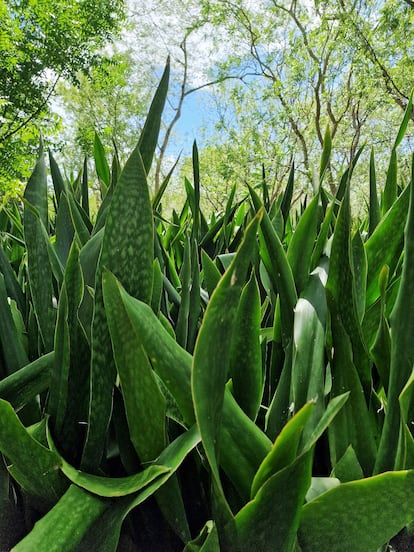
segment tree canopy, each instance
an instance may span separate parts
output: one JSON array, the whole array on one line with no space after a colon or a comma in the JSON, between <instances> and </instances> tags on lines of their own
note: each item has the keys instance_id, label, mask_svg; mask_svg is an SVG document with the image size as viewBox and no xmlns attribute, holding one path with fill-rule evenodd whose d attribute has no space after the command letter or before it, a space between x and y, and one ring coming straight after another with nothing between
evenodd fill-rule
<instances>
[{"instance_id":1,"label":"tree canopy","mask_svg":"<svg viewBox=\"0 0 414 552\"><path fill-rule=\"evenodd\" d=\"M125 13L123 0L7 0L0 0L0 160L1 174L10 178L19 177L25 172L24 166L17 160L27 152L27 147L37 140L38 128L49 112L50 99L60 78L76 82L79 71L87 72L98 63L100 58L99 49L114 36Z\"/></svg>"},{"instance_id":2,"label":"tree canopy","mask_svg":"<svg viewBox=\"0 0 414 552\"><path fill-rule=\"evenodd\" d=\"M337 182L336 178L365 142L375 146L379 171L387 167L387 156L414 83L414 11L412 2L405 0L201 0L146 1L144 5L130 0L128 4L128 24L104 63L96 64L100 46L115 32L123 14L121 0L107 0L97 9L93 2L55 1L15 2L3 3L5 38L0 41L0 59L7 76L0 100L3 111L0 147L10 155L13 143L20 144L24 129L26 142L30 141L34 119L39 124L46 114L49 134L55 124L46 108L57 79L63 77L59 92L65 115L65 125L72 135L56 133L70 152L71 145L81 146L81 153L90 150L95 129L109 148L114 141L121 152L131 144L142 122L147 105L167 56L171 56L171 83L155 171L155 189L172 165L182 142L175 132L179 121L186 112L189 97L199 97L204 110L208 105L210 120L207 132L197 134L201 162L206 168L203 184L210 194L262 176L262 168L276 193L284 183L293 160L302 190L314 186L318 176L318 162L327 127L334 145L327 177L333 192ZM401 148L406 153L412 150L412 136L409 131ZM188 143L181 160L191 153ZM13 40L20 46L16 49L10 48Z\"/></svg>"}]
</instances>

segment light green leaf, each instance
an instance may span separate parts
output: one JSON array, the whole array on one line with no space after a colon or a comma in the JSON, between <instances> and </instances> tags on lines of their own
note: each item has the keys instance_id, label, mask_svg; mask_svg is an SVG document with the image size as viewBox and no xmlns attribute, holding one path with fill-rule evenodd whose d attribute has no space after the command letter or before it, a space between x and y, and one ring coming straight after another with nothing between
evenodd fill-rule
<instances>
[{"instance_id":1,"label":"light green leaf","mask_svg":"<svg viewBox=\"0 0 414 552\"><path fill-rule=\"evenodd\" d=\"M404 527L414 519L414 495L412 491L414 483L414 471L402 471L383 474L365 479L342 484L321 495L304 506L302 510L299 532L299 543L303 552L313 552L317 550L326 550L327 545L331 552L347 552L354 551L375 552L384 545Z\"/></svg>"}]
</instances>

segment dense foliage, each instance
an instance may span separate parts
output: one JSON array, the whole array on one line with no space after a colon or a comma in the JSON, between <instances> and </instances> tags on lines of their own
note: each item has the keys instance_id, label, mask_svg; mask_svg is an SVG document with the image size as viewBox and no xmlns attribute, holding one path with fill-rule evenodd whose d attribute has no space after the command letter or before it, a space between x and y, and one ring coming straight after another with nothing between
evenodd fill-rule
<instances>
[{"instance_id":1,"label":"dense foliage","mask_svg":"<svg viewBox=\"0 0 414 552\"><path fill-rule=\"evenodd\" d=\"M75 82L79 71L88 71L99 61L98 50L117 30L124 11L122 0L88 1L58 0L37 1L1 0L0 5L0 181L3 187L8 179L23 177L27 172L24 161L30 149L39 140L39 128L43 119L44 128L53 126L53 118L45 119L49 113L50 99L60 78L65 78Z\"/></svg>"},{"instance_id":2,"label":"dense foliage","mask_svg":"<svg viewBox=\"0 0 414 552\"><path fill-rule=\"evenodd\" d=\"M168 85L168 66L155 95L140 140L121 172L116 155L110 168L98 138L95 144L95 162L102 184L103 201L95 220L90 219L86 171L72 182L65 180L51 155L50 168L54 186L53 207L49 205L45 162L42 149L25 191L23 205L11 204L1 210L0 291L0 414L1 488L0 548L22 550L125 550L246 551L377 551L414 521L414 441L412 433L414 233L413 178L402 190L396 177L397 151L409 122L411 100L392 149L386 187L378 200L374 161L371 162L369 217L356 226L351 220L349 195L355 161L343 174L334 197L323 187L331 150L331 136L326 132L317 191L296 209L290 208L295 179L293 168L283 193L272 202L266 182L252 182L247 196L237 203L231 193L224 213L207 222L200 208L200 180L197 146L193 150L193 182L186 181L187 200L181 213L174 212L169 224L162 215L162 200L168 177L151 202L147 179L157 142Z\"/></svg>"}]
</instances>

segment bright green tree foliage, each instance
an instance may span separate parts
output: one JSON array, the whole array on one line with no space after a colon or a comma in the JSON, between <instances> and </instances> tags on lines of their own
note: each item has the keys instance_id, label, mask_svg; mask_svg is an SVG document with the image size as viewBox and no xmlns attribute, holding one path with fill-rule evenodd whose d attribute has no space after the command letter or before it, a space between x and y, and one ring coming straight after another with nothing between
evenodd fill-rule
<instances>
[{"instance_id":1,"label":"bright green tree foliage","mask_svg":"<svg viewBox=\"0 0 414 552\"><path fill-rule=\"evenodd\" d=\"M40 0L36 1L0 0L0 177L3 184L11 178L18 178L28 172L20 157L24 153L30 152L30 146L38 141L38 129L42 124L50 127L52 123L48 117L48 103L59 79L63 77L75 81L80 70L87 71L99 62L98 49L117 32L119 23L124 13L123 0L63 0Z\"/></svg>"}]
</instances>

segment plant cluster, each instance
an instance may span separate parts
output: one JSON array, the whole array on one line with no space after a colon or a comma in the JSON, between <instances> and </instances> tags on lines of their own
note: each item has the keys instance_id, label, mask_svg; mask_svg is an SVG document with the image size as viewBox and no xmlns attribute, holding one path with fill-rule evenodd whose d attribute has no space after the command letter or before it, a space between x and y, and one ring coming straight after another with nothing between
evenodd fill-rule
<instances>
[{"instance_id":1,"label":"plant cluster","mask_svg":"<svg viewBox=\"0 0 414 552\"><path fill-rule=\"evenodd\" d=\"M330 159L331 139L326 132L320 168L320 190L297 209L290 209L295 177L293 168L284 193L271 202L265 179L240 201L231 192L224 213L207 221L200 208L200 181L197 147L193 149L193 182L185 181L187 197L182 211L167 222L160 207L169 176L151 201L147 179L156 146L168 85L168 65L154 97L140 140L121 172L116 155L110 167L97 138L94 157L104 199L93 223L89 215L87 166L75 182L65 182L52 156L49 160L54 189L51 212L43 150L25 189L22 205L13 204L1 209L0 307L0 502L0 548L21 551L143 550L323 552L378 551L402 530L409 532L414 516L413 364L414 360L414 220L413 181L400 190L397 179L397 149L407 128L411 107L410 101L393 149L386 183L379 202L373 157L371 162L369 214L357 227L352 223L349 195L351 176L360 151L342 177L335 197L324 189L323 178Z\"/></svg>"}]
</instances>

